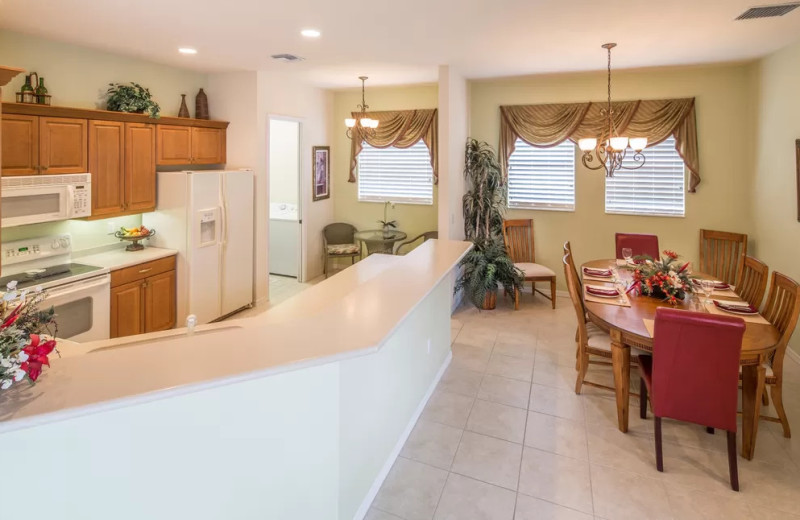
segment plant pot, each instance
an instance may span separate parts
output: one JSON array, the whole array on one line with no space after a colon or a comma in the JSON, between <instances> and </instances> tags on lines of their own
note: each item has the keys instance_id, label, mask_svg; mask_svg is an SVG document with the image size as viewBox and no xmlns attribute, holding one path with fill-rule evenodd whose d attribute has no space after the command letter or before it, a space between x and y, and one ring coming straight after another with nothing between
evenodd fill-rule
<instances>
[{"instance_id":1,"label":"plant pot","mask_svg":"<svg viewBox=\"0 0 800 520\"><path fill-rule=\"evenodd\" d=\"M497 296L497 289L487 292L483 303L482 310L493 310L496 308Z\"/></svg>"}]
</instances>

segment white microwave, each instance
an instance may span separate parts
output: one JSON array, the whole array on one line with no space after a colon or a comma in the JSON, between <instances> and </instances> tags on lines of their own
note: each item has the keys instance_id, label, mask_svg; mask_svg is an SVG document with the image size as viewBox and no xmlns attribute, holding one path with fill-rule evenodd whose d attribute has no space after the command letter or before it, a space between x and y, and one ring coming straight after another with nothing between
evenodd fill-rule
<instances>
[{"instance_id":1,"label":"white microwave","mask_svg":"<svg viewBox=\"0 0 800 520\"><path fill-rule=\"evenodd\" d=\"M0 193L2 213L0 224L3 228L23 225L91 216L91 173L80 174L46 175L2 177L2 185Z\"/></svg>"}]
</instances>

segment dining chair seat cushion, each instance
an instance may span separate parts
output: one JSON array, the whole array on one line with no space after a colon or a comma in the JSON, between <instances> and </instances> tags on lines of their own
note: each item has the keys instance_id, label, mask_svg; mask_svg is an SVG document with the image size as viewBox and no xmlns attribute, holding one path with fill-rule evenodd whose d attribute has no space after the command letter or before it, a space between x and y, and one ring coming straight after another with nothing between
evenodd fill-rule
<instances>
[{"instance_id":1,"label":"dining chair seat cushion","mask_svg":"<svg viewBox=\"0 0 800 520\"><path fill-rule=\"evenodd\" d=\"M587 322L586 325L588 346L597 350L602 350L611 353L611 341L609 333L605 331L595 324L591 322ZM648 352L632 347L630 348L632 356L646 355Z\"/></svg>"},{"instance_id":2,"label":"dining chair seat cushion","mask_svg":"<svg viewBox=\"0 0 800 520\"><path fill-rule=\"evenodd\" d=\"M525 278L532 277L556 277L555 272L543 265L534 263L522 262L513 264L523 272Z\"/></svg>"},{"instance_id":3,"label":"dining chair seat cushion","mask_svg":"<svg viewBox=\"0 0 800 520\"><path fill-rule=\"evenodd\" d=\"M360 251L360 246L357 244L328 244L327 247L327 253L330 255L349 255L358 254Z\"/></svg>"}]
</instances>

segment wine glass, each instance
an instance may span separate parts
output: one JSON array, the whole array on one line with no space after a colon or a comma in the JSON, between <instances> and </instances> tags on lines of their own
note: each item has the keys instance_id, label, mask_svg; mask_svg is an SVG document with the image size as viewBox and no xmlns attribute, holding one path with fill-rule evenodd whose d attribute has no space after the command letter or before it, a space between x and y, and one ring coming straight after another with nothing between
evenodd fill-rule
<instances>
[{"instance_id":1,"label":"wine glass","mask_svg":"<svg viewBox=\"0 0 800 520\"><path fill-rule=\"evenodd\" d=\"M627 288L625 282L617 275L614 280L614 285L618 293L619 297L618 302L621 303L625 303L625 293Z\"/></svg>"},{"instance_id":2,"label":"wine glass","mask_svg":"<svg viewBox=\"0 0 800 520\"><path fill-rule=\"evenodd\" d=\"M631 264L632 262L633 253L631 248L622 248L622 255L624 259L625 259L627 264Z\"/></svg>"},{"instance_id":3,"label":"wine glass","mask_svg":"<svg viewBox=\"0 0 800 520\"><path fill-rule=\"evenodd\" d=\"M701 286L705 295L705 301L706 305L710 301L714 291L716 283L714 280L703 279L701 282Z\"/></svg>"}]
</instances>

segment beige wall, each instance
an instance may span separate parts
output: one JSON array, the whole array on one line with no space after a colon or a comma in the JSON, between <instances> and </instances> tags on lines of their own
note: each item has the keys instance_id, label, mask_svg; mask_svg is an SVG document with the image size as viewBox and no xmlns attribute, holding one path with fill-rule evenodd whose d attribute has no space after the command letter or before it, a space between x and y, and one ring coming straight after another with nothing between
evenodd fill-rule
<instances>
[{"instance_id":1,"label":"beige wall","mask_svg":"<svg viewBox=\"0 0 800 520\"><path fill-rule=\"evenodd\" d=\"M377 221L383 219L384 204L372 202L358 202L357 197L357 184L347 182L350 156L350 142L345 133L344 121L361 101L361 88L335 91L333 97L332 147L331 154L332 196L334 203L334 220L351 223L360 229L376 229L381 226ZM438 89L436 85L381 88L367 88L366 96L370 111L437 108L438 98ZM437 229L437 210L438 188L434 186L434 205L397 204L389 214L389 219L398 221L399 229L406 232L410 239L424 232Z\"/></svg>"},{"instance_id":2,"label":"beige wall","mask_svg":"<svg viewBox=\"0 0 800 520\"><path fill-rule=\"evenodd\" d=\"M756 84L758 94L757 117L757 150L752 188L754 232L756 238L753 250L755 255L768 264L772 270L776 270L800 281L800 226L797 203L795 140L800 138L800 43L795 43L760 61L758 65ZM790 346L800 354L800 336L796 333Z\"/></svg>"},{"instance_id":3,"label":"beige wall","mask_svg":"<svg viewBox=\"0 0 800 520\"><path fill-rule=\"evenodd\" d=\"M674 249L689 260L697 261L699 228L705 228L753 233L755 229L750 220L750 194L751 158L748 148L752 143L748 109L751 96L750 67L743 65L724 66L618 71L613 75L613 96L618 100L696 96L701 173L703 181L695 194L686 194L686 218L648 217L609 215L604 213L604 178L601 173L584 169L577 159L576 184L576 210L572 212L517 210L507 212L510 218L534 218L537 261L550 267L560 274L564 272L561 262L563 241L571 239L577 262L581 262L594 258L609 258L614 256L614 232L657 233L662 248ZM606 88L605 73L550 75L504 80L478 81L471 83L471 135L496 147L499 139L499 105L506 105L603 100ZM563 276L559 276L559 285L563 288Z\"/></svg>"},{"instance_id":4,"label":"beige wall","mask_svg":"<svg viewBox=\"0 0 800 520\"><path fill-rule=\"evenodd\" d=\"M163 115L176 115L180 105L180 93L188 94L190 110L193 114L193 97L199 88L206 86L207 75L75 45L62 43L0 29L0 63L7 66L19 67L29 71L34 71L44 78L54 105L84 108L104 108L103 95L109 82L124 82L135 81L149 88L154 98L161 106ZM82 221L68 221L17 227L3 230L3 240L7 241L60 233L72 233L74 240L74 249L79 250L119 242L108 232L121 226L134 227L142 223L139 215L90 222ZM4 102L14 101L14 94L24 82L24 75L19 75L2 92ZM213 115L214 99L210 103Z\"/></svg>"}]
</instances>

